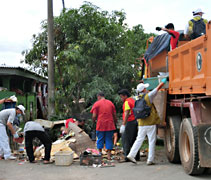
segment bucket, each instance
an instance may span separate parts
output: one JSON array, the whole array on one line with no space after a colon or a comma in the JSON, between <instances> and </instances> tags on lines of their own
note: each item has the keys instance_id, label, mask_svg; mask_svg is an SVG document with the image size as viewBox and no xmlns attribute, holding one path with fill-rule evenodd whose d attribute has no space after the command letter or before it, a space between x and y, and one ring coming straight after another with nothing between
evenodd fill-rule
<instances>
[{"instance_id":1,"label":"bucket","mask_svg":"<svg viewBox=\"0 0 211 180\"><path fill-rule=\"evenodd\" d=\"M65 151L60 151L59 153L58 151L55 155L55 165L62 166L68 166L72 164L73 162L73 152Z\"/></svg>"}]
</instances>

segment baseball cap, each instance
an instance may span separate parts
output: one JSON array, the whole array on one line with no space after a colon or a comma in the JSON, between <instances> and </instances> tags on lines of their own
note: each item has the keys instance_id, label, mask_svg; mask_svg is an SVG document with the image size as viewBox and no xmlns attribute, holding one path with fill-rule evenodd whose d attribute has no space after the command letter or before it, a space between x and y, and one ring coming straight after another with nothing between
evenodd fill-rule
<instances>
[{"instance_id":1,"label":"baseball cap","mask_svg":"<svg viewBox=\"0 0 211 180\"><path fill-rule=\"evenodd\" d=\"M22 105L18 105L17 108L21 110L23 115L25 115L25 111L24 113L25 110L25 107Z\"/></svg>"},{"instance_id":2,"label":"baseball cap","mask_svg":"<svg viewBox=\"0 0 211 180\"><path fill-rule=\"evenodd\" d=\"M145 88L149 87L149 83L143 84L145 83L141 83L137 85L137 87L136 91L138 92L142 92Z\"/></svg>"}]
</instances>

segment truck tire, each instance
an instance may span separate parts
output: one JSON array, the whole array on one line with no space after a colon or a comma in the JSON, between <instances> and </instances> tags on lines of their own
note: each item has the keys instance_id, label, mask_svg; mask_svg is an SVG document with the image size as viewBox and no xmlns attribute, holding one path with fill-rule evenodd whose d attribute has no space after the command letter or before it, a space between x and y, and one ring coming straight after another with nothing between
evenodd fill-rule
<instances>
[{"instance_id":1,"label":"truck tire","mask_svg":"<svg viewBox=\"0 0 211 180\"><path fill-rule=\"evenodd\" d=\"M204 168L200 167L199 161L198 148L198 136L197 127L193 127L192 123L190 118L184 118L182 122L180 127L179 142L179 150L181 162L184 169L187 174L192 175L196 175L201 174L204 172Z\"/></svg>"},{"instance_id":2,"label":"truck tire","mask_svg":"<svg viewBox=\"0 0 211 180\"><path fill-rule=\"evenodd\" d=\"M164 137L165 149L166 155L169 161L169 162L174 163L180 163L179 146L179 132L181 121L181 120L180 116L168 116L167 119L165 131L165 139Z\"/></svg>"}]
</instances>

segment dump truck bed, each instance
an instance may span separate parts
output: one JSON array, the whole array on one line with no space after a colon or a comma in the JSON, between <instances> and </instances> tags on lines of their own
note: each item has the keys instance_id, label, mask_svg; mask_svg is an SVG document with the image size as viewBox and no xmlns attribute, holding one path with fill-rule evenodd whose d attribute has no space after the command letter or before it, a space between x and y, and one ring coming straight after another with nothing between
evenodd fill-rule
<instances>
[{"instance_id":1,"label":"dump truck bed","mask_svg":"<svg viewBox=\"0 0 211 180\"><path fill-rule=\"evenodd\" d=\"M211 24L207 24L206 31L206 35L204 35L183 45L168 53L169 75L169 94L202 94L211 95Z\"/></svg>"}]
</instances>

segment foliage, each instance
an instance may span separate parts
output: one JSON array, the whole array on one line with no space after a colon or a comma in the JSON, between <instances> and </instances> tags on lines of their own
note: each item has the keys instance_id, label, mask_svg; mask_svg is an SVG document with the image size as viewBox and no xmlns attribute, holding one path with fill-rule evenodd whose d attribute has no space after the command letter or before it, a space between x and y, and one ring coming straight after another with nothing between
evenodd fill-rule
<instances>
[{"instance_id":1,"label":"foliage","mask_svg":"<svg viewBox=\"0 0 211 180\"><path fill-rule=\"evenodd\" d=\"M103 11L99 8L89 2L85 2L79 9L65 9L59 16L54 18L55 52L55 66L56 104L57 114L61 114L65 116L81 111L79 100L84 97L85 101L85 107L88 107L96 101L96 93L103 91L108 99L112 100L116 104L118 108L122 105L117 94L118 90L124 88L131 89L136 86L137 72L139 63L137 59L144 53L146 41L150 36L150 34L145 34L142 25L137 25L130 30L124 22L126 16L123 11L113 11L110 15L107 11ZM33 48L25 51L25 62L33 66L42 70L44 74L47 74L47 69L41 62L47 59L47 21L42 21L42 32L33 36Z\"/></svg>"}]
</instances>

